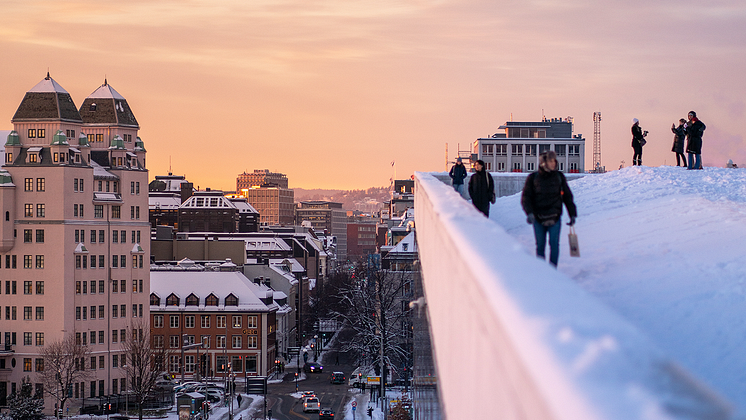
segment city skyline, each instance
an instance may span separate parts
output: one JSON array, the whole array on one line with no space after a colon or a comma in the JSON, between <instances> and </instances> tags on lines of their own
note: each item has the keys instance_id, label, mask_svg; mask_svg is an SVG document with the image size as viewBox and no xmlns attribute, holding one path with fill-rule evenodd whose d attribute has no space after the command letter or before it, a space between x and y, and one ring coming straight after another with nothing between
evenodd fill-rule
<instances>
[{"instance_id":1,"label":"city skyline","mask_svg":"<svg viewBox=\"0 0 746 420\"><path fill-rule=\"evenodd\" d=\"M704 165L724 166L729 158L740 165L746 163L742 129L746 108L742 96L746 83L739 75L746 66L743 24L746 20L746 5L735 1L708 3L609 1L602 7L584 2L493 2L431 1L358 3L277 1L251 2L223 1L102 3L85 0L5 4L0 39L5 61L0 130L12 129L11 119L24 95L48 73L70 93L77 106L106 80L127 99L142 129L140 134L148 148L150 178L171 172L186 175L195 186L233 190L237 175L260 168L287 174L291 188L358 189L386 185L391 177L406 179L415 171L444 171L446 142L451 160L458 149L467 150L477 138L492 135L505 121L537 121L543 118L574 117L576 133L586 137L586 168L592 167L593 111L602 112L602 163L610 170L631 162L631 118L639 118L642 127L650 131L642 162L649 167L673 163L671 124L695 109L707 126L703 149Z\"/></svg>"}]
</instances>

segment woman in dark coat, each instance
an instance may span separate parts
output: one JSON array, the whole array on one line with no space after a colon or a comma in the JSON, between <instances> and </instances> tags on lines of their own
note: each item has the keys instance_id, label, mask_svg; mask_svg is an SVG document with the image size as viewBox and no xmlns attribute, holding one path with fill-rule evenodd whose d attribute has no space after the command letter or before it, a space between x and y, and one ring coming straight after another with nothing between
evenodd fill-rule
<instances>
[{"instance_id":1,"label":"woman in dark coat","mask_svg":"<svg viewBox=\"0 0 746 420\"><path fill-rule=\"evenodd\" d=\"M468 189L473 205L486 216L489 217L490 202L494 202L494 183L490 174L485 170L485 166L483 160L477 160L475 164L475 173L470 177Z\"/></svg>"},{"instance_id":2,"label":"woman in dark coat","mask_svg":"<svg viewBox=\"0 0 746 420\"><path fill-rule=\"evenodd\" d=\"M637 118L633 118L633 125L631 129L632 135L633 137L632 142L632 146L634 151L633 158L633 164L638 166L642 165L642 149L645 143L646 142L644 138L647 134L647 132L643 132L639 124L639 120Z\"/></svg>"},{"instance_id":3,"label":"woman in dark coat","mask_svg":"<svg viewBox=\"0 0 746 420\"><path fill-rule=\"evenodd\" d=\"M684 145L686 134L686 120L682 118L679 120L680 124L677 128L673 123L671 130L675 134L674 139L672 150L676 155L677 166L687 167L687 159L684 153Z\"/></svg>"},{"instance_id":4,"label":"woman in dark coat","mask_svg":"<svg viewBox=\"0 0 746 420\"><path fill-rule=\"evenodd\" d=\"M702 169L701 158L702 139L703 133L706 128L705 124L698 119L695 111L690 111L688 115L689 121L686 131L688 140L687 144L688 162L688 170L697 169Z\"/></svg>"}]
</instances>

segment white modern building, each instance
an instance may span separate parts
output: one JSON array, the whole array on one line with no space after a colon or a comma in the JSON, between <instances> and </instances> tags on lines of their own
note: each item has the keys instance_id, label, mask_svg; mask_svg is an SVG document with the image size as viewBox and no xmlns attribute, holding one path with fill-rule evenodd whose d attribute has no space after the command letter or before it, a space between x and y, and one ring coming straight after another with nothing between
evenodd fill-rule
<instances>
[{"instance_id":1,"label":"white modern building","mask_svg":"<svg viewBox=\"0 0 746 420\"><path fill-rule=\"evenodd\" d=\"M563 119L544 119L538 122L518 122L510 121L499 127L502 131L485 138L478 138L474 143L472 158L472 162L480 159L484 161L488 171L495 172L532 172L538 170L539 158L540 154L551 149L557 154L558 168L561 172L572 173L584 173L585 149L585 140L581 134L573 135L573 121L570 117Z\"/></svg>"}]
</instances>

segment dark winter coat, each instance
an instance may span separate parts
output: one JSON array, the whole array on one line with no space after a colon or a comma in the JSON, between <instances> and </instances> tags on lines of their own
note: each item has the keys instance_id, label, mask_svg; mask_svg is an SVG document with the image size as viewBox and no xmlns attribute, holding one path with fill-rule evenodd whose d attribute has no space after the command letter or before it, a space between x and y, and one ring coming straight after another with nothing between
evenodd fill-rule
<instances>
[{"instance_id":1,"label":"dark winter coat","mask_svg":"<svg viewBox=\"0 0 746 420\"><path fill-rule=\"evenodd\" d=\"M494 182L490 173L483 169L474 173L469 180L468 191L473 204L476 208L487 216L489 216L489 212L490 202L494 194Z\"/></svg>"},{"instance_id":2,"label":"dark winter coat","mask_svg":"<svg viewBox=\"0 0 746 420\"><path fill-rule=\"evenodd\" d=\"M642 149L644 138L642 130L639 124L634 124L631 129L632 135L633 136L631 145L635 150Z\"/></svg>"},{"instance_id":3,"label":"dark winter coat","mask_svg":"<svg viewBox=\"0 0 746 420\"><path fill-rule=\"evenodd\" d=\"M454 184L463 184L464 180L467 176L467 172L465 166L462 164L456 164L450 169L449 175L452 179Z\"/></svg>"},{"instance_id":4,"label":"dark winter coat","mask_svg":"<svg viewBox=\"0 0 746 420\"><path fill-rule=\"evenodd\" d=\"M533 214L536 220L541 223L555 224L559 219L562 213L562 204L564 203L571 217L577 217L577 210L573 200L573 196L563 173L558 171L545 171L541 168L540 171L531 173L528 177L525 184L522 195L521 202L523 209L526 214Z\"/></svg>"},{"instance_id":5,"label":"dark winter coat","mask_svg":"<svg viewBox=\"0 0 746 420\"><path fill-rule=\"evenodd\" d=\"M672 152L680 154L684 154L684 143L686 135L686 129L682 123L678 127L672 128L672 132L675 134L672 148Z\"/></svg>"},{"instance_id":6,"label":"dark winter coat","mask_svg":"<svg viewBox=\"0 0 746 420\"><path fill-rule=\"evenodd\" d=\"M687 153L701 154L702 143L702 139L703 133L706 128L705 124L698 119L689 125L686 130L686 134L688 138L687 147Z\"/></svg>"}]
</instances>

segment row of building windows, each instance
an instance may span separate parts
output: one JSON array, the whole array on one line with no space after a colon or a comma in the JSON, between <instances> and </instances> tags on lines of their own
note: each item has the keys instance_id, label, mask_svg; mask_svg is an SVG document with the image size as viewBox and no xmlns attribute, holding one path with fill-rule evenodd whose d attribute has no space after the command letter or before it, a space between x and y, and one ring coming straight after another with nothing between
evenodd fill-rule
<instances>
[{"instance_id":1,"label":"row of building windows","mask_svg":"<svg viewBox=\"0 0 746 420\"><path fill-rule=\"evenodd\" d=\"M511 144L511 156L537 156L537 150L539 155L540 154L551 150L551 144ZM482 155L485 156L508 156L508 144L482 144ZM580 145L573 144L569 145L562 145L556 144L554 146L554 150L557 156L565 156L566 153L569 156L580 156Z\"/></svg>"},{"instance_id":2,"label":"row of building windows","mask_svg":"<svg viewBox=\"0 0 746 420\"><path fill-rule=\"evenodd\" d=\"M486 171L506 171L506 162L498 162L493 166L492 162L487 161L486 164ZM523 172L523 168L521 162L513 162L512 172ZM535 162L526 162L525 170L530 172L535 170L536 166ZM569 168L570 172L579 170L579 163L575 162L569 162ZM558 171L565 171L565 162L558 162Z\"/></svg>"},{"instance_id":3,"label":"row of building windows","mask_svg":"<svg viewBox=\"0 0 746 420\"><path fill-rule=\"evenodd\" d=\"M34 178L24 178L24 192L34 192ZM36 192L45 192L45 178L36 178Z\"/></svg>"},{"instance_id":4,"label":"row of building windows","mask_svg":"<svg viewBox=\"0 0 746 420\"><path fill-rule=\"evenodd\" d=\"M169 335L169 348L174 349L182 348L181 335ZM236 349L243 349L243 335L231 335L231 348ZM258 348L258 335L246 335L246 348L250 349L254 349ZM164 348L165 344L165 335L153 335L153 348ZM227 339L225 335L216 335L215 338L216 344L215 348L220 349L227 348ZM211 336L207 335L204 335L200 337L206 348L211 348ZM188 345L195 344L195 340L196 336L192 335L187 335L183 344Z\"/></svg>"},{"instance_id":5,"label":"row of building windows","mask_svg":"<svg viewBox=\"0 0 746 420\"><path fill-rule=\"evenodd\" d=\"M17 281L5 281L5 294L13 294L13 295L17 294ZM28 295L33 294L34 289L32 281L23 281L23 294ZM36 285L35 290L37 295L44 295L44 281L35 281ZM3 291L0 287L0 293Z\"/></svg>"},{"instance_id":6,"label":"row of building windows","mask_svg":"<svg viewBox=\"0 0 746 420\"><path fill-rule=\"evenodd\" d=\"M28 138L45 138L46 129L28 129Z\"/></svg>"},{"instance_id":7,"label":"row of building windows","mask_svg":"<svg viewBox=\"0 0 746 420\"><path fill-rule=\"evenodd\" d=\"M34 319L33 316L34 311L33 310L34 308L30 306L23 306L23 320L30 320ZM36 312L35 320L40 321L44 321L44 307L36 307Z\"/></svg>"},{"instance_id":8,"label":"row of building windows","mask_svg":"<svg viewBox=\"0 0 746 420\"><path fill-rule=\"evenodd\" d=\"M90 260L90 268L105 268L105 255L75 255L75 265L76 269L87 269ZM127 255L112 255L111 264L111 268L127 268ZM138 268L142 269L144 266L144 256L141 254L132 255L132 268ZM43 257L42 259L42 267L36 267L39 268L43 268Z\"/></svg>"},{"instance_id":9,"label":"row of building windows","mask_svg":"<svg viewBox=\"0 0 746 420\"><path fill-rule=\"evenodd\" d=\"M196 315L184 315L184 324L185 328L196 328ZM243 315L233 315L231 318L231 326L234 328L243 328ZM164 328L164 315L153 315L153 328ZM212 315L200 315L200 328L210 328ZM181 315L169 315L169 328L179 328L180 320ZM246 328L257 328L258 317L255 315L248 315L246 321ZM216 315L216 328L226 328L227 315Z\"/></svg>"},{"instance_id":10,"label":"row of building windows","mask_svg":"<svg viewBox=\"0 0 746 420\"><path fill-rule=\"evenodd\" d=\"M34 217L34 204L26 203L24 206L24 217ZM45 204L36 204L36 217L45 218Z\"/></svg>"},{"instance_id":11,"label":"row of building windows","mask_svg":"<svg viewBox=\"0 0 746 420\"><path fill-rule=\"evenodd\" d=\"M90 230L89 239L90 243L105 243L105 230ZM127 243L127 230L112 230L111 235L112 243ZM77 230L74 231L75 243L85 243L86 239L85 230L81 229ZM131 243L133 244L141 242L141 230L132 230L130 233ZM42 239L43 237L43 229L42 231ZM37 229L37 236L39 231Z\"/></svg>"},{"instance_id":12,"label":"row of building windows","mask_svg":"<svg viewBox=\"0 0 746 420\"><path fill-rule=\"evenodd\" d=\"M76 294L88 294L89 289L91 294L96 294L98 289L98 294L102 294L105 293L105 281L103 280L96 281L95 279L91 281L76 281ZM127 287L127 280L112 280L111 293L126 293ZM132 279L132 294L143 293L143 279ZM43 289L43 281L42 284L42 291Z\"/></svg>"},{"instance_id":13,"label":"row of building windows","mask_svg":"<svg viewBox=\"0 0 746 420\"><path fill-rule=\"evenodd\" d=\"M75 320L88 320L90 315L90 319L97 319L96 315L98 312L98 319L104 319L104 306L99 304L97 312L97 306L90 306L90 311L88 306L76 307L75 312ZM111 318L126 318L127 304L122 304L120 305L112 305L111 314ZM132 304L132 311L131 313L133 318L143 317L143 304ZM42 320L43 318L43 307L42 309Z\"/></svg>"}]
</instances>

